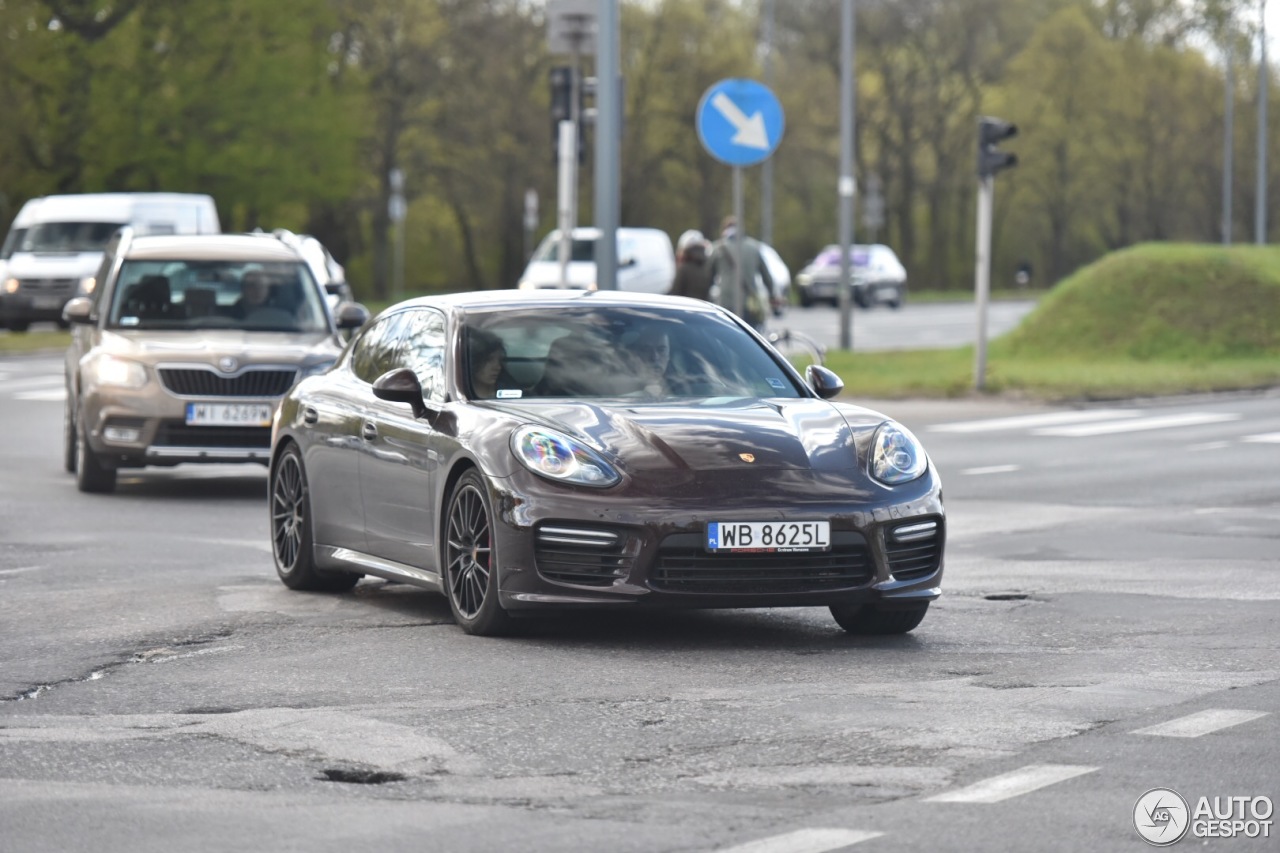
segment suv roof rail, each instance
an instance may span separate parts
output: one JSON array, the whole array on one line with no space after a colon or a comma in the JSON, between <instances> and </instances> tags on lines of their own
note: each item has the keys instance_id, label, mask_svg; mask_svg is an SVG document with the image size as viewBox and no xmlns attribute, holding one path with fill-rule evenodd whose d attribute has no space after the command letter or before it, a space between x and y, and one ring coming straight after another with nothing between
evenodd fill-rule
<instances>
[{"instance_id":1,"label":"suv roof rail","mask_svg":"<svg viewBox=\"0 0 1280 853\"><path fill-rule=\"evenodd\" d=\"M302 242L300 237L292 231L282 228L277 228L270 233L278 240L294 249L299 248Z\"/></svg>"}]
</instances>

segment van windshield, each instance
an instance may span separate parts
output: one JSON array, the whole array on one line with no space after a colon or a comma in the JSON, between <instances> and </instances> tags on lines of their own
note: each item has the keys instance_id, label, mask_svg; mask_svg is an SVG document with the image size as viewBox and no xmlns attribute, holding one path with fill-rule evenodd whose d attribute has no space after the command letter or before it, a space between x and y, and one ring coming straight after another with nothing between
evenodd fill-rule
<instances>
[{"instance_id":1,"label":"van windshield","mask_svg":"<svg viewBox=\"0 0 1280 853\"><path fill-rule=\"evenodd\" d=\"M25 252L102 252L114 232L124 227L124 223L95 222L51 222L32 226L27 232L21 243L19 250Z\"/></svg>"},{"instance_id":2,"label":"van windshield","mask_svg":"<svg viewBox=\"0 0 1280 853\"><path fill-rule=\"evenodd\" d=\"M573 239L572 243L570 260L574 262L594 262L595 239ZM554 262L560 260L560 240L555 237L546 239L532 260L539 261L549 261Z\"/></svg>"}]
</instances>

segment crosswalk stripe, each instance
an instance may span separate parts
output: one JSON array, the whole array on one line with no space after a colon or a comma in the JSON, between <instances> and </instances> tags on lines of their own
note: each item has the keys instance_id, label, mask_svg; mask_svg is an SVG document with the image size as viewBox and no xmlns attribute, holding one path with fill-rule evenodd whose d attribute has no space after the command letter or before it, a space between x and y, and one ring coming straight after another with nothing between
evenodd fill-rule
<instances>
[{"instance_id":1,"label":"crosswalk stripe","mask_svg":"<svg viewBox=\"0 0 1280 853\"><path fill-rule=\"evenodd\" d=\"M1243 437L1240 441L1254 443L1280 443L1280 431L1273 433L1253 435Z\"/></svg>"},{"instance_id":2,"label":"crosswalk stripe","mask_svg":"<svg viewBox=\"0 0 1280 853\"><path fill-rule=\"evenodd\" d=\"M883 833L866 831L826 828L809 828L750 842L730 848L724 848L718 853L823 853L845 847L881 836Z\"/></svg>"},{"instance_id":3,"label":"crosswalk stripe","mask_svg":"<svg viewBox=\"0 0 1280 853\"><path fill-rule=\"evenodd\" d=\"M66 391L62 387L48 390L19 392L13 395L14 399L26 401L57 402L65 400L66 396Z\"/></svg>"},{"instance_id":4,"label":"crosswalk stripe","mask_svg":"<svg viewBox=\"0 0 1280 853\"><path fill-rule=\"evenodd\" d=\"M1022 429L1094 421L1140 417L1141 412L1137 410L1101 410L1056 412L972 421L954 422L933 425L928 427L930 432L970 433Z\"/></svg>"},{"instance_id":5,"label":"crosswalk stripe","mask_svg":"<svg viewBox=\"0 0 1280 853\"><path fill-rule=\"evenodd\" d=\"M1268 712L1222 709L1211 709L1133 731L1134 734L1169 737L1193 738L1251 721L1268 715Z\"/></svg>"},{"instance_id":6,"label":"crosswalk stripe","mask_svg":"<svg viewBox=\"0 0 1280 853\"><path fill-rule=\"evenodd\" d=\"M0 383L0 391L9 392L17 392L31 389L65 385L64 379L60 376L43 376L41 377L32 377L21 379L6 380Z\"/></svg>"},{"instance_id":7,"label":"crosswalk stripe","mask_svg":"<svg viewBox=\"0 0 1280 853\"><path fill-rule=\"evenodd\" d=\"M1109 434L1212 424L1238 420L1243 416L1233 413L1198 413L1194 412L1137 419L1122 422L1094 423L1071 426L1054 427L1033 430L1034 435L1064 437L1086 437Z\"/></svg>"},{"instance_id":8,"label":"crosswalk stripe","mask_svg":"<svg viewBox=\"0 0 1280 853\"><path fill-rule=\"evenodd\" d=\"M1029 765L1022 768L978 782L966 787L925 798L925 802L995 803L1037 790L1047 786L1096 771L1098 767L1066 765Z\"/></svg>"},{"instance_id":9,"label":"crosswalk stripe","mask_svg":"<svg viewBox=\"0 0 1280 853\"><path fill-rule=\"evenodd\" d=\"M1001 465L971 468L962 470L960 473L964 475L981 475L1016 472L1021 469L1021 466L1014 464Z\"/></svg>"}]
</instances>

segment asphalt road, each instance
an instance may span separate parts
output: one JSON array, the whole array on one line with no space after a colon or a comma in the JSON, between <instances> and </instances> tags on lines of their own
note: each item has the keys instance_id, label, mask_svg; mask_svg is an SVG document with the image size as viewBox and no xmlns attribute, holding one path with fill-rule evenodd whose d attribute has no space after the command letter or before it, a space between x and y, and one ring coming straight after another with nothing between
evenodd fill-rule
<instances>
[{"instance_id":1,"label":"asphalt road","mask_svg":"<svg viewBox=\"0 0 1280 853\"><path fill-rule=\"evenodd\" d=\"M345 596L291 593L275 579L268 546L264 472L227 466L125 474L114 496L81 495L61 468L61 365L56 357L0 359L0 793L0 851L448 850L619 851L1078 851L1146 849L1134 826L1134 805L1149 788L1172 787L1195 807L1199 797L1280 797L1280 476L1280 394L1208 397L1071 408L980 401L882 403L924 440L945 481L949 534L944 596L913 635L882 639L846 637L822 609L585 616L532 624L523 637L491 641L461 634L439 595L367 579ZM1272 838L1204 838L1204 848L1226 851L1276 849Z\"/></svg>"},{"instance_id":2,"label":"asphalt road","mask_svg":"<svg viewBox=\"0 0 1280 853\"><path fill-rule=\"evenodd\" d=\"M854 352L913 349L941 349L974 344L977 338L977 308L972 302L908 303L903 308L896 310L881 306L870 309L854 308L851 314L851 342ZM806 308L791 306L785 309L782 317L770 318L767 327L772 330L789 329L807 334L831 348L839 348L841 323L839 310L823 303ZM1035 306L1033 299L989 302L987 316L987 335L989 341L1014 328Z\"/></svg>"}]
</instances>

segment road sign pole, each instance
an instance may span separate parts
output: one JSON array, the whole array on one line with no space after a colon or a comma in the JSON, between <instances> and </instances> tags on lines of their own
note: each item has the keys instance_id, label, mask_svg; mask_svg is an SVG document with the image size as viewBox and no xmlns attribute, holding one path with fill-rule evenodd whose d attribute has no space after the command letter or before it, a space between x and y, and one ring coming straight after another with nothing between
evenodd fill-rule
<instances>
[{"instance_id":1,"label":"road sign pole","mask_svg":"<svg viewBox=\"0 0 1280 853\"><path fill-rule=\"evenodd\" d=\"M597 287L602 290L617 289L617 229L620 218L620 200L619 183L622 109L619 79L620 72L619 13L617 0L598 0L597 109L595 179L595 220L602 233L596 247Z\"/></svg>"},{"instance_id":2,"label":"road sign pole","mask_svg":"<svg viewBox=\"0 0 1280 853\"><path fill-rule=\"evenodd\" d=\"M840 316L840 348L849 352L853 348L852 297L854 235L853 230L853 215L856 184L853 171L854 151L854 117L856 90L854 84L854 46L856 22L854 0L842 0L841 42L840 129L840 173L838 181L838 226L841 249L841 273L837 296Z\"/></svg>"},{"instance_id":3,"label":"road sign pole","mask_svg":"<svg viewBox=\"0 0 1280 853\"><path fill-rule=\"evenodd\" d=\"M988 175L979 177L976 250L975 285L975 300L977 312L977 329L975 351L975 389L981 392L984 388L985 380L987 331L987 305L989 296L991 236L991 226L995 177Z\"/></svg>"},{"instance_id":4,"label":"road sign pole","mask_svg":"<svg viewBox=\"0 0 1280 853\"><path fill-rule=\"evenodd\" d=\"M734 283L731 303L733 312L739 317L743 317L744 301L743 238L743 179L741 166L735 166L733 170L733 202L735 227L733 236L734 270Z\"/></svg>"},{"instance_id":5,"label":"road sign pole","mask_svg":"<svg viewBox=\"0 0 1280 853\"><path fill-rule=\"evenodd\" d=\"M572 233L574 226L574 211L573 202L576 192L574 168L576 164L577 150L576 124L572 121L566 120L559 123L558 209L560 280L562 288L569 285L568 268L572 252Z\"/></svg>"}]
</instances>

